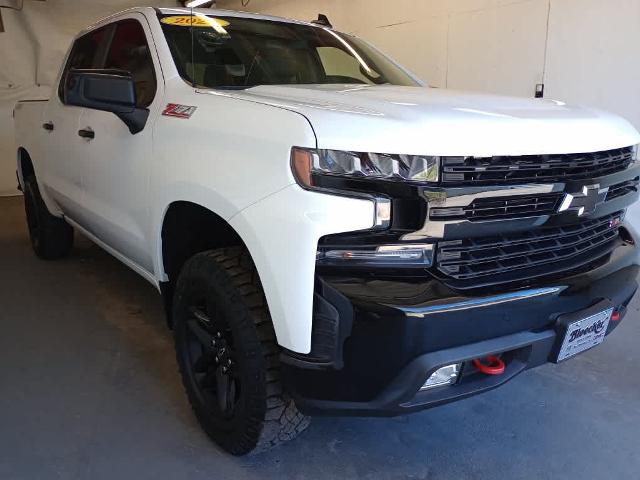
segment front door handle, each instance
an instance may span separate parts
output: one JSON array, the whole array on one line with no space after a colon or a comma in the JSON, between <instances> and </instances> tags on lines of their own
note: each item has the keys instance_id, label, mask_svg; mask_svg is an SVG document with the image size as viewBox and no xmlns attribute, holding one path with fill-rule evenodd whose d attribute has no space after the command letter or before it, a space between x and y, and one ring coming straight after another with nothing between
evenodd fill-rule
<instances>
[{"instance_id":1,"label":"front door handle","mask_svg":"<svg viewBox=\"0 0 640 480\"><path fill-rule=\"evenodd\" d=\"M43 129L47 130L48 131L52 131L54 130L54 126L53 122L49 122L51 121L47 122L42 125Z\"/></svg>"},{"instance_id":2,"label":"front door handle","mask_svg":"<svg viewBox=\"0 0 640 480\"><path fill-rule=\"evenodd\" d=\"M79 130L78 133L79 136L86 139L94 139L95 137L95 132L89 127L87 127L87 128Z\"/></svg>"}]
</instances>

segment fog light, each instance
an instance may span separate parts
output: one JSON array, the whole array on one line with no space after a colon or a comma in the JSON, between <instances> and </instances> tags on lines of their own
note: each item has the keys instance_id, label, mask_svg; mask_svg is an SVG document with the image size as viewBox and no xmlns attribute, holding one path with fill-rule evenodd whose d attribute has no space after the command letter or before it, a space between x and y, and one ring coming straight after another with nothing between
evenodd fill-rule
<instances>
[{"instance_id":1,"label":"fog light","mask_svg":"<svg viewBox=\"0 0 640 480\"><path fill-rule=\"evenodd\" d=\"M434 372L420 389L422 391L446 385L451 385L456 383L460 372L461 364L458 363L445 366L440 368Z\"/></svg>"}]
</instances>

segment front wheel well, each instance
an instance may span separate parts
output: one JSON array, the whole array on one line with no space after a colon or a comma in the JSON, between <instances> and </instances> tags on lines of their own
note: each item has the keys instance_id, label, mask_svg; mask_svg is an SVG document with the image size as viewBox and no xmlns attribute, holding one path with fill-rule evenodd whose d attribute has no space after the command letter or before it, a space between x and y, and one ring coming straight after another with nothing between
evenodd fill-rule
<instances>
[{"instance_id":1,"label":"front wheel well","mask_svg":"<svg viewBox=\"0 0 640 480\"><path fill-rule=\"evenodd\" d=\"M161 285L168 319L171 317L171 303L175 284L182 267L188 259L200 252L226 247L239 246L247 248L241 238L229 223L221 217L210 210L197 204L184 201L171 203L165 215L161 232L163 268L169 280Z\"/></svg>"}]
</instances>

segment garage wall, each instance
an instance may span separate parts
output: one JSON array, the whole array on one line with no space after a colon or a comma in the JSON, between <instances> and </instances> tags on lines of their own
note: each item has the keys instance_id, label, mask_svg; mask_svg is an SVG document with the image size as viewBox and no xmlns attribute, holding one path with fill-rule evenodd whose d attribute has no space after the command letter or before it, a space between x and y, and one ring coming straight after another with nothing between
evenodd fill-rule
<instances>
[{"instance_id":1,"label":"garage wall","mask_svg":"<svg viewBox=\"0 0 640 480\"><path fill-rule=\"evenodd\" d=\"M614 111L630 119L640 129L640 0L552 0L549 27L549 45L546 66L546 79L548 96L560 98L572 102L580 102Z\"/></svg>"}]
</instances>

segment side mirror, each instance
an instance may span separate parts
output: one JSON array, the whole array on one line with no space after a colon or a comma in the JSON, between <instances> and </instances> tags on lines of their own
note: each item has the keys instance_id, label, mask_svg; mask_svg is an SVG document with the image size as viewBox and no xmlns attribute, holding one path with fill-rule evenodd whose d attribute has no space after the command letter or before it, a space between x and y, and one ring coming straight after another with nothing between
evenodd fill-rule
<instances>
[{"instance_id":1,"label":"side mirror","mask_svg":"<svg viewBox=\"0 0 640 480\"><path fill-rule=\"evenodd\" d=\"M64 104L77 106L114 113L128 126L133 135L143 130L149 115L149 109L137 108L135 86L132 76L129 72L117 70L106 70L92 69L88 70L72 69L67 74L64 91Z\"/></svg>"}]
</instances>

